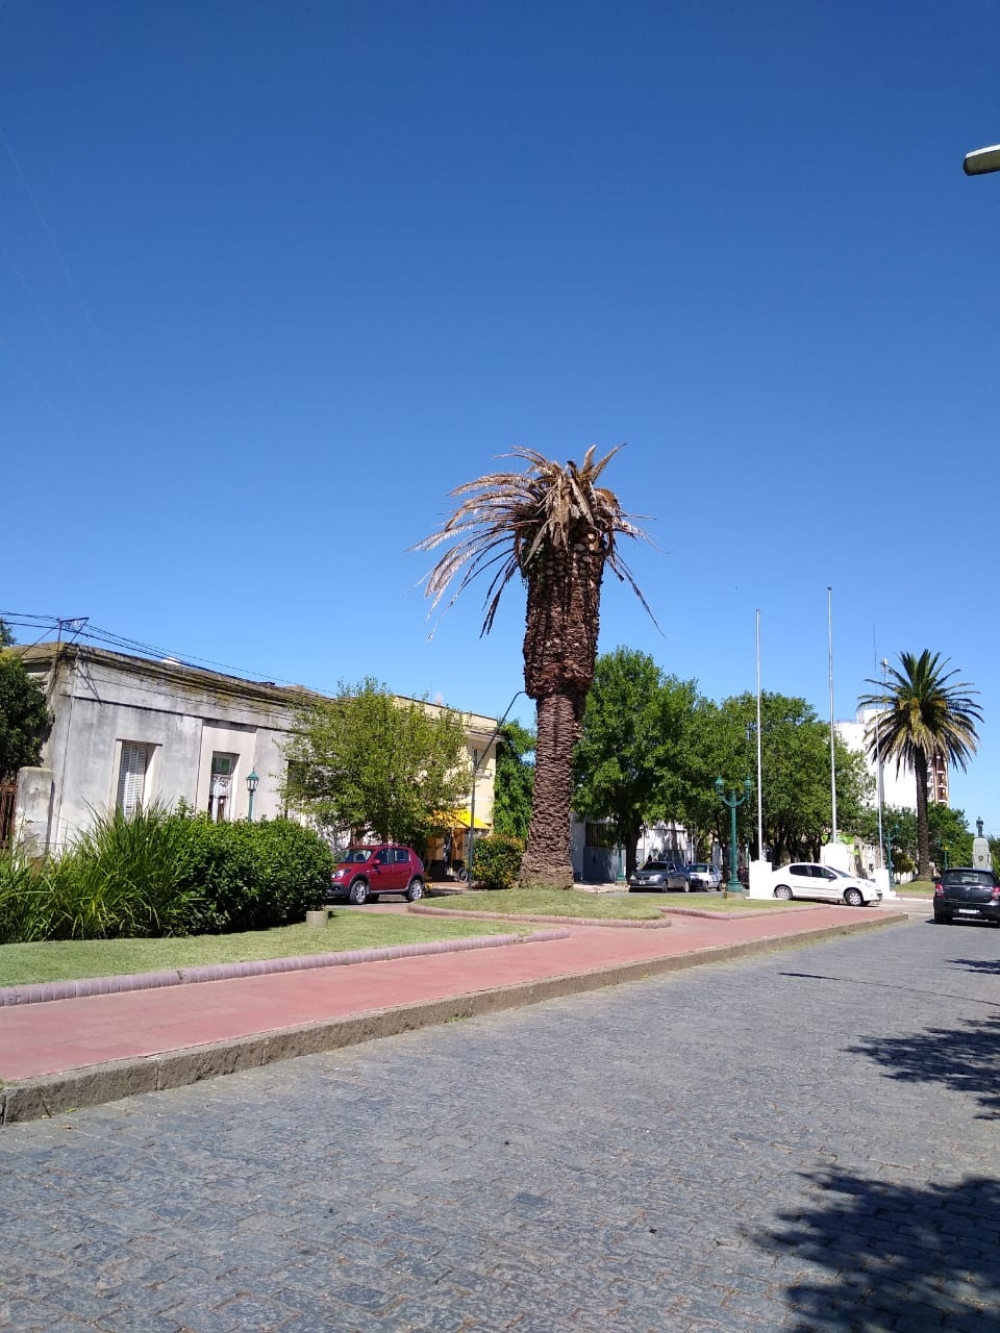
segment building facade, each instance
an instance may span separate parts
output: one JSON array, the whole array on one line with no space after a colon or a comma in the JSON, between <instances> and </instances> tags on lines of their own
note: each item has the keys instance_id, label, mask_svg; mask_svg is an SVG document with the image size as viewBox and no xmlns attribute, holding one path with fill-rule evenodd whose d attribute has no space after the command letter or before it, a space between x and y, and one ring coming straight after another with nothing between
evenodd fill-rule
<instances>
[{"instance_id":1,"label":"building facade","mask_svg":"<svg viewBox=\"0 0 1000 1333\"><path fill-rule=\"evenodd\" d=\"M59 853L101 813L157 802L174 809L181 803L218 821L286 815L282 793L287 767L285 748L293 727L294 707L304 690L257 682L189 666L172 659L152 660L81 645L44 644L21 650L27 670L44 684L54 723L39 767L20 770L13 830L19 841L39 853ZM458 842L471 820L474 799L476 828L488 829L492 819L496 724L489 716L465 713L470 778L469 809L449 812Z\"/></svg>"}]
</instances>

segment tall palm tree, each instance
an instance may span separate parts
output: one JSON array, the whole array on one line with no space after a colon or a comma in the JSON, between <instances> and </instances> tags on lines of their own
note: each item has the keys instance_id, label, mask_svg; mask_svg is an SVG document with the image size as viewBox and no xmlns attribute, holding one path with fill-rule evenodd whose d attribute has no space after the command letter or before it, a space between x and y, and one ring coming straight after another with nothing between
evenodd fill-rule
<instances>
[{"instance_id":1,"label":"tall palm tree","mask_svg":"<svg viewBox=\"0 0 1000 1333\"><path fill-rule=\"evenodd\" d=\"M596 484L620 445L595 462L592 446L579 466L571 459L564 467L527 448L517 448L504 457L522 458L528 465L526 472L495 472L460 486L450 493L462 501L441 529L419 543L415 549L430 550L445 542L453 542L427 576L425 591L436 607L454 578L462 574L449 606L478 574L497 565L486 595L482 633L490 632L503 590L516 573L523 578L527 591L526 627L523 645L525 693L536 703L537 740L531 821L521 875L522 884L568 887L573 883L570 836L573 751L595 666L602 578L606 567L633 588L645 608L650 611L616 545L620 536L649 539L624 510L614 493Z\"/></svg>"},{"instance_id":2,"label":"tall palm tree","mask_svg":"<svg viewBox=\"0 0 1000 1333\"><path fill-rule=\"evenodd\" d=\"M976 724L982 722L982 710L972 697L979 693L967 683L950 683L958 671L945 671L948 660L926 649L919 655L900 653L901 670L889 667L884 683L872 678L865 682L880 689L859 698L860 707L877 710L867 730L866 741L869 752L875 761L895 758L897 775L904 763L912 767L916 780L916 809L919 879L931 878L928 818L928 778L930 766L940 759L957 765L964 771L978 744Z\"/></svg>"}]
</instances>

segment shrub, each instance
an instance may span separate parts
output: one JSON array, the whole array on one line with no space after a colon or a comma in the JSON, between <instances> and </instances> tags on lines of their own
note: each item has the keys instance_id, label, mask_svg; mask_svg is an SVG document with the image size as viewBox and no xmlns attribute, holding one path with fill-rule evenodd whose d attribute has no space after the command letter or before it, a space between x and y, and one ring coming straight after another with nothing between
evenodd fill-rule
<instances>
[{"instance_id":1,"label":"shrub","mask_svg":"<svg viewBox=\"0 0 1000 1333\"><path fill-rule=\"evenodd\" d=\"M109 814L96 814L91 828L78 837L69 851L43 873L51 902L47 938L70 939L133 937L189 933L203 908L196 888L184 883L184 868L191 837L191 820L154 803L127 816L120 808Z\"/></svg>"},{"instance_id":2,"label":"shrub","mask_svg":"<svg viewBox=\"0 0 1000 1333\"><path fill-rule=\"evenodd\" d=\"M320 904L328 891L334 858L323 840L312 830L284 819L254 822L213 823L201 816L191 822L193 833L187 852L182 879L187 887L200 895L204 920L199 929L231 931L261 929L301 919L307 909Z\"/></svg>"},{"instance_id":3,"label":"shrub","mask_svg":"<svg viewBox=\"0 0 1000 1333\"><path fill-rule=\"evenodd\" d=\"M121 811L95 816L93 824L58 861L32 862L19 853L0 855L0 944L50 939L83 939L172 935L262 929L302 919L307 909L324 902L333 868L333 855L319 835L288 820L212 823L205 817L152 805L127 816Z\"/></svg>"},{"instance_id":4,"label":"shrub","mask_svg":"<svg viewBox=\"0 0 1000 1333\"><path fill-rule=\"evenodd\" d=\"M0 851L0 944L41 940L47 937L49 917L45 878L45 867L31 862L20 851L9 852Z\"/></svg>"},{"instance_id":5,"label":"shrub","mask_svg":"<svg viewBox=\"0 0 1000 1333\"><path fill-rule=\"evenodd\" d=\"M501 890L511 889L517 884L525 844L520 839L511 835L493 834L477 839L474 845L471 878L483 888Z\"/></svg>"}]
</instances>

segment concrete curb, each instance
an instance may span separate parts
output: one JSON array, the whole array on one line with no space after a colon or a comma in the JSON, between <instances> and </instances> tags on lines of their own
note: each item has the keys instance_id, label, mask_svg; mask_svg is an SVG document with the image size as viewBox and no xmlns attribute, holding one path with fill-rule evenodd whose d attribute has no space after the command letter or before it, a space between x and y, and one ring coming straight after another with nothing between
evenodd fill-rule
<instances>
[{"instance_id":1,"label":"concrete curb","mask_svg":"<svg viewBox=\"0 0 1000 1333\"><path fill-rule=\"evenodd\" d=\"M576 973L355 1015L147 1057L110 1063L0 1086L0 1126L48 1117L142 1093L165 1090L303 1055L321 1053L454 1020L487 1014L682 970L709 963L802 947L834 938L909 921L902 913L877 919L818 928L788 936L774 936Z\"/></svg>"},{"instance_id":2,"label":"concrete curb","mask_svg":"<svg viewBox=\"0 0 1000 1333\"><path fill-rule=\"evenodd\" d=\"M28 1004L255 976L450 952L498 947L568 938L569 931L534 931L527 935L515 934L480 936L422 943L224 964L218 964L149 973L128 974L0 988L0 1006Z\"/></svg>"},{"instance_id":3,"label":"concrete curb","mask_svg":"<svg viewBox=\"0 0 1000 1333\"><path fill-rule=\"evenodd\" d=\"M479 920L520 921L530 923L557 924L563 926L594 926L620 928L658 929L671 925L667 919L638 919L573 917L556 915L496 913L446 908L420 904L410 904L407 909L409 913Z\"/></svg>"}]
</instances>

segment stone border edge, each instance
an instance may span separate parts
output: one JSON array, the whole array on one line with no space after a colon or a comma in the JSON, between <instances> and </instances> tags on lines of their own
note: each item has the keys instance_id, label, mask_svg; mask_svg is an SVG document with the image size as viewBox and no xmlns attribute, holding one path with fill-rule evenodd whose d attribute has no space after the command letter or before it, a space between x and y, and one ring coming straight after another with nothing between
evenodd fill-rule
<instances>
[{"instance_id":1,"label":"stone border edge","mask_svg":"<svg viewBox=\"0 0 1000 1333\"><path fill-rule=\"evenodd\" d=\"M563 930L532 931L528 934L487 935L367 949L210 965L149 973L142 973L0 988L0 1007L37 1003L256 976L409 957L548 941L567 938L569 931Z\"/></svg>"},{"instance_id":2,"label":"stone border edge","mask_svg":"<svg viewBox=\"0 0 1000 1333\"><path fill-rule=\"evenodd\" d=\"M865 932L892 924L909 924L904 913L878 920L851 922L801 932L703 948L697 951L591 970L356 1015L152 1056L108 1063L73 1072L0 1085L0 1126L64 1114L146 1092L162 1091L295 1057L326 1052L451 1021L493 1013L711 963L807 946L845 935Z\"/></svg>"}]
</instances>

